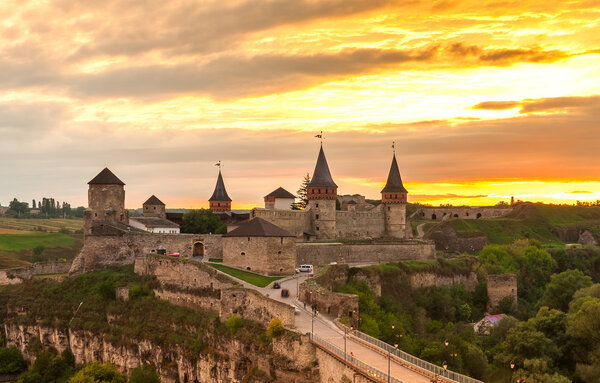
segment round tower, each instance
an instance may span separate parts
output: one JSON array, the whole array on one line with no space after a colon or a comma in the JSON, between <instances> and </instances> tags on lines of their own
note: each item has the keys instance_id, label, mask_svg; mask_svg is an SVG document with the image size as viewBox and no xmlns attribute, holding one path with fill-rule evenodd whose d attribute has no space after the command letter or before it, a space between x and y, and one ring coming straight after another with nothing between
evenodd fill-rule
<instances>
[{"instance_id":1,"label":"round tower","mask_svg":"<svg viewBox=\"0 0 600 383\"><path fill-rule=\"evenodd\" d=\"M386 184L381 192L385 218L385 232L387 236L398 238L406 238L406 210L407 196L408 192L403 185L395 155L394 153L392 162Z\"/></svg>"},{"instance_id":2,"label":"round tower","mask_svg":"<svg viewBox=\"0 0 600 383\"><path fill-rule=\"evenodd\" d=\"M91 230L96 222L120 223L128 226L129 220L129 215L124 205L125 197L124 183L107 168L105 168L94 178L88 184L88 207L84 214L84 233L87 235L91 234Z\"/></svg>"},{"instance_id":3,"label":"round tower","mask_svg":"<svg viewBox=\"0 0 600 383\"><path fill-rule=\"evenodd\" d=\"M214 213L225 213L229 214L231 211L231 204L232 200L228 195L226 191L223 179L220 168L219 167L219 171L216 185L213 193L209 200L210 210Z\"/></svg>"},{"instance_id":4,"label":"round tower","mask_svg":"<svg viewBox=\"0 0 600 383\"><path fill-rule=\"evenodd\" d=\"M322 143L312 179L307 186L308 207L311 215L311 225L317 239L334 239L337 237L336 232L336 212L337 186L333 180L324 153Z\"/></svg>"}]
</instances>

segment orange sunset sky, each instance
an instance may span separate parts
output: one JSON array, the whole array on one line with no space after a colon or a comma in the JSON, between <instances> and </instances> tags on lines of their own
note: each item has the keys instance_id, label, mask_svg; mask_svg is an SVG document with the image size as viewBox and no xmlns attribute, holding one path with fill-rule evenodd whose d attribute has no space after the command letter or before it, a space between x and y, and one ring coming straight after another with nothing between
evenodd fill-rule
<instances>
[{"instance_id":1,"label":"orange sunset sky","mask_svg":"<svg viewBox=\"0 0 600 383\"><path fill-rule=\"evenodd\" d=\"M216 181L216 161L222 161L224 179L235 210L263 204L262 197L279 186L295 193L304 174L313 171L319 144L314 135L324 130L324 147L339 194L359 193L377 199L387 176L394 142L401 171L411 202L489 205L515 197L522 200L567 203L600 199L600 1L344 0L102 0L2 0L0 6L0 204L5 206L15 197L28 202L46 196L77 205L87 205L87 182L106 166L127 184L127 207L136 208L153 193L170 207L206 207Z\"/></svg>"}]
</instances>

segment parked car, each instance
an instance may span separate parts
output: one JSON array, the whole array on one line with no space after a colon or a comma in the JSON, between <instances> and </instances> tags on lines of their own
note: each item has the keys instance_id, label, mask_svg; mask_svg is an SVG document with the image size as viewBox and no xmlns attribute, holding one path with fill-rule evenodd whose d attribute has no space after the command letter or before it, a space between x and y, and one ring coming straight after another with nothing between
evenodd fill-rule
<instances>
[{"instance_id":1,"label":"parked car","mask_svg":"<svg viewBox=\"0 0 600 383\"><path fill-rule=\"evenodd\" d=\"M295 315L299 315L300 314L300 310L296 307L294 307L294 313Z\"/></svg>"},{"instance_id":2,"label":"parked car","mask_svg":"<svg viewBox=\"0 0 600 383\"><path fill-rule=\"evenodd\" d=\"M287 289L282 289L281 292L281 297L285 297L285 298L289 297L289 290Z\"/></svg>"},{"instance_id":3,"label":"parked car","mask_svg":"<svg viewBox=\"0 0 600 383\"><path fill-rule=\"evenodd\" d=\"M273 285L273 289L279 289L280 287L280 286L279 282L274 282Z\"/></svg>"},{"instance_id":4,"label":"parked car","mask_svg":"<svg viewBox=\"0 0 600 383\"><path fill-rule=\"evenodd\" d=\"M329 263L331 264L329 265L337 265L337 262L333 261Z\"/></svg>"},{"instance_id":5,"label":"parked car","mask_svg":"<svg viewBox=\"0 0 600 383\"><path fill-rule=\"evenodd\" d=\"M298 269L299 269L300 272L312 272L313 268L313 266L309 264L302 264L304 265L300 265Z\"/></svg>"},{"instance_id":6,"label":"parked car","mask_svg":"<svg viewBox=\"0 0 600 383\"><path fill-rule=\"evenodd\" d=\"M172 257L180 258L180 253L170 253L172 254L167 254L167 256Z\"/></svg>"}]
</instances>

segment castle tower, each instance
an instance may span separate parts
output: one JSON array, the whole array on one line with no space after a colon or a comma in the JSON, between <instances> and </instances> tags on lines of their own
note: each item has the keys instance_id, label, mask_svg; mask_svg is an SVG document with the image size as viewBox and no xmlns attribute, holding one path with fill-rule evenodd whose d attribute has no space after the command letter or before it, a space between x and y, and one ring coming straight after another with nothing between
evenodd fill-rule
<instances>
[{"instance_id":1,"label":"castle tower","mask_svg":"<svg viewBox=\"0 0 600 383\"><path fill-rule=\"evenodd\" d=\"M213 193L209 200L210 210L214 213L230 213L231 209L231 200L226 191L221 172L220 168L219 171L216 185Z\"/></svg>"},{"instance_id":2,"label":"castle tower","mask_svg":"<svg viewBox=\"0 0 600 383\"><path fill-rule=\"evenodd\" d=\"M166 219L166 208L165 204L161 201L153 194L147 201L143 203L143 217L156 217Z\"/></svg>"},{"instance_id":3,"label":"castle tower","mask_svg":"<svg viewBox=\"0 0 600 383\"><path fill-rule=\"evenodd\" d=\"M311 217L312 228L318 239L332 239L336 238L336 210L337 186L333 180L324 153L322 143L312 179L307 186L308 207L310 211Z\"/></svg>"},{"instance_id":4,"label":"castle tower","mask_svg":"<svg viewBox=\"0 0 600 383\"><path fill-rule=\"evenodd\" d=\"M87 235L91 234L91 230L95 222L119 223L128 225L129 221L129 215L124 205L125 197L124 183L107 168L105 168L94 178L88 182L89 187L88 192L88 207L84 214L84 233Z\"/></svg>"},{"instance_id":5,"label":"castle tower","mask_svg":"<svg viewBox=\"0 0 600 383\"><path fill-rule=\"evenodd\" d=\"M394 153L392 162L386 184L381 192L382 196L382 204L384 205L385 223L385 231L387 236L398 238L405 238L406 222L406 214L407 190L403 185L395 155Z\"/></svg>"}]
</instances>

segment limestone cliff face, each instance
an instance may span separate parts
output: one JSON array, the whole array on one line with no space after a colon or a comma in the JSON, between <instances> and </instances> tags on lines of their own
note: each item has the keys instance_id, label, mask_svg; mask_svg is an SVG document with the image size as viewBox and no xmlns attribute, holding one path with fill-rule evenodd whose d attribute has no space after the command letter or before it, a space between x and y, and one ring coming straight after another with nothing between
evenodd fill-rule
<instances>
[{"instance_id":1,"label":"limestone cliff face","mask_svg":"<svg viewBox=\"0 0 600 383\"><path fill-rule=\"evenodd\" d=\"M119 346L106 340L102 336L82 331L73 331L48 327L5 324L4 329L7 343L20 349L26 358L31 361L36 357L30 348L39 341L45 347L53 347L60 352L68 348L73 353L77 364L85 364L95 360L114 363L122 372L128 373L133 369L145 362L153 363L163 383L195 382L228 383L263 381L265 376L273 376L276 382L305 383L319 382L318 370L311 367L315 358L315 351L307 339L291 340L283 338L274 340L273 351L261 349L253 344L245 344L237 340L227 340L209 336L206 349L195 357L178 346L167 350L147 339L139 339L127 341L120 340Z\"/></svg>"}]
</instances>

